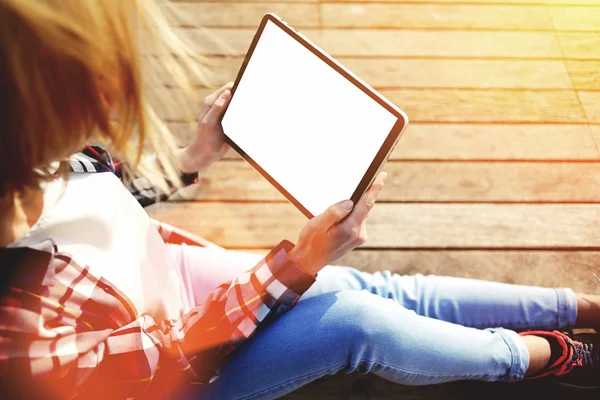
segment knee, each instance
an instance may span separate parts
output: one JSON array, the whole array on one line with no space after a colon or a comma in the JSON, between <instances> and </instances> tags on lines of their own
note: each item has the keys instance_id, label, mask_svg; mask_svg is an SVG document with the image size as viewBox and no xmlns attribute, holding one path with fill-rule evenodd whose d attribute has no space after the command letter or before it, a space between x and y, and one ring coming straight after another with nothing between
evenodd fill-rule
<instances>
[{"instance_id":1,"label":"knee","mask_svg":"<svg viewBox=\"0 0 600 400\"><path fill-rule=\"evenodd\" d=\"M393 300L380 297L365 291L344 291L336 294L337 303L339 339L354 349L359 348L363 351L370 351L380 348L385 349L393 339L403 336L404 329L410 326L410 320L417 315L412 311L405 309Z\"/></svg>"}]
</instances>

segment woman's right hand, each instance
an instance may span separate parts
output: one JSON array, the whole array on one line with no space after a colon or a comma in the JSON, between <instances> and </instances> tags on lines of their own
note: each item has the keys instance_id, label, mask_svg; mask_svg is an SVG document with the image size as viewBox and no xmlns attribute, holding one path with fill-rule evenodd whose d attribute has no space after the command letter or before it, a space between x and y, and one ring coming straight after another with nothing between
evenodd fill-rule
<instances>
[{"instance_id":1,"label":"woman's right hand","mask_svg":"<svg viewBox=\"0 0 600 400\"><path fill-rule=\"evenodd\" d=\"M355 248L365 243L366 239L366 218L373 207L384 184L387 173L383 172L378 174L372 185L363 195L357 205L353 207L352 201L346 200L332 206L323 213L315 217L308 222L299 234L298 242L288 255L291 260L306 272L315 276L322 268Z\"/></svg>"}]
</instances>

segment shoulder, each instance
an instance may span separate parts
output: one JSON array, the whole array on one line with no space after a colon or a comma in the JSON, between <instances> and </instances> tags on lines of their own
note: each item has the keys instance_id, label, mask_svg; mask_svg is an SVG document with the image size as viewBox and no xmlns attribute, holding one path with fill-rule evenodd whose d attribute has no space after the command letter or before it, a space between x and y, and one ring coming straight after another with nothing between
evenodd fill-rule
<instances>
[{"instance_id":1,"label":"shoulder","mask_svg":"<svg viewBox=\"0 0 600 400\"><path fill-rule=\"evenodd\" d=\"M103 147L92 145L87 145L81 151L75 154L70 158L69 163L70 172L78 173L85 172L111 172L120 177L120 164L118 159L113 159L109 153Z\"/></svg>"}]
</instances>

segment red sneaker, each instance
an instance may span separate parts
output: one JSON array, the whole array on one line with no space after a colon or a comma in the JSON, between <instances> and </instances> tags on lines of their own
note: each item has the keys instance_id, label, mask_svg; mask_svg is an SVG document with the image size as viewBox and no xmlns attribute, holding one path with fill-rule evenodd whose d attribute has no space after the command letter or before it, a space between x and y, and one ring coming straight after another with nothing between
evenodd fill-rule
<instances>
[{"instance_id":1,"label":"red sneaker","mask_svg":"<svg viewBox=\"0 0 600 400\"><path fill-rule=\"evenodd\" d=\"M526 379L537 379L547 377L546 380L577 388L600 388L600 335L596 334L590 334L578 335L576 340L561 332L557 331L532 331L519 334L523 336L533 335L545 338L554 345L552 349L558 349L559 353L553 356L550 364L535 375Z\"/></svg>"}]
</instances>

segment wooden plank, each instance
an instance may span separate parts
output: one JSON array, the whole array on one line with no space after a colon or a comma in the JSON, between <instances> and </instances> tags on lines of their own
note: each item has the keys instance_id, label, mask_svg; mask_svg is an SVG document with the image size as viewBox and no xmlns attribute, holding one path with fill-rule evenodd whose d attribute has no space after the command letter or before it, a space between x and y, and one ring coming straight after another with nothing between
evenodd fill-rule
<instances>
[{"instance_id":1,"label":"wooden plank","mask_svg":"<svg viewBox=\"0 0 600 400\"><path fill-rule=\"evenodd\" d=\"M237 57L206 57L205 60L198 60L198 66L206 75L208 82L202 81L195 76L188 76L189 84L199 88L208 86L219 87L228 82L234 81L241 66L243 58ZM146 84L150 87L173 86L178 84L166 66L162 63L161 59L153 56L147 56L143 58L144 66L155 80Z\"/></svg>"},{"instance_id":2,"label":"wooden plank","mask_svg":"<svg viewBox=\"0 0 600 400\"><path fill-rule=\"evenodd\" d=\"M357 75L376 88L434 87L449 88L556 88L572 88L564 64L560 61L465 60L431 59L364 59L340 58L340 62Z\"/></svg>"},{"instance_id":3,"label":"wooden plank","mask_svg":"<svg viewBox=\"0 0 600 400\"><path fill-rule=\"evenodd\" d=\"M594 126L590 126L590 130L593 138L598 149L599 147L600 149L600 126L596 125L592 125Z\"/></svg>"},{"instance_id":4,"label":"wooden plank","mask_svg":"<svg viewBox=\"0 0 600 400\"><path fill-rule=\"evenodd\" d=\"M600 60L600 54L598 50L600 47L600 36L596 33L579 33L557 32L557 36L564 55L563 57L567 59L575 59Z\"/></svg>"},{"instance_id":5,"label":"wooden plank","mask_svg":"<svg viewBox=\"0 0 600 400\"><path fill-rule=\"evenodd\" d=\"M404 134L389 160L591 160L598 160L600 156L588 126L580 125L484 124L429 124L411 123ZM170 123L169 126L176 137L180 145L184 146L191 142L194 135L194 124ZM232 151L227 154L228 159L241 159Z\"/></svg>"},{"instance_id":6,"label":"wooden plank","mask_svg":"<svg viewBox=\"0 0 600 400\"><path fill-rule=\"evenodd\" d=\"M289 3L252 3L222 2L216 3L206 2L189 2L177 4L174 8L177 19L174 25L182 25L190 27L219 27L223 26L243 28L248 27L256 29L265 13L275 13L295 27L318 27L319 21L319 9L317 4Z\"/></svg>"},{"instance_id":7,"label":"wooden plank","mask_svg":"<svg viewBox=\"0 0 600 400\"><path fill-rule=\"evenodd\" d=\"M523 5L524 3L528 5L564 5L569 6L592 5L600 5L599 0L492 0L461 0L460 2L456 0L401 0L404 3L421 3L425 2L432 3L436 3L485 4L487 5L491 3L500 4L514 4ZM255 4L260 3L315 3L319 2L324 3L398 3L399 0L234 0L238 3L251 3ZM168 0L171 2L176 3L220 3L224 0Z\"/></svg>"},{"instance_id":8,"label":"wooden plank","mask_svg":"<svg viewBox=\"0 0 600 400\"><path fill-rule=\"evenodd\" d=\"M591 123L600 123L600 92L584 91L579 91L578 94L588 120Z\"/></svg>"},{"instance_id":9,"label":"wooden plank","mask_svg":"<svg viewBox=\"0 0 600 400\"><path fill-rule=\"evenodd\" d=\"M233 28L213 28L199 29L175 28L174 32L182 37L188 42L195 45L195 50L197 54L208 55L244 56L247 51L256 32L256 29ZM302 29L303 34L315 42L319 42L320 35L320 31L313 29ZM143 47L143 55L153 54L151 50Z\"/></svg>"},{"instance_id":10,"label":"wooden plank","mask_svg":"<svg viewBox=\"0 0 600 400\"><path fill-rule=\"evenodd\" d=\"M406 386L382 379L374 374L363 375L357 372L351 374L339 373L333 376L326 376L310 383L296 391L280 398L283 400L303 400L310 399L333 400L344 400L348 399L357 400L386 399L418 400L429 399L441 400L506 399L522 400L533 398L547 398L551 399L568 398L573 397L573 389L556 385L545 385L533 380L528 380L507 383L503 382L461 381L425 386ZM595 393L591 390L587 394L577 398L581 400L596 400Z\"/></svg>"},{"instance_id":11,"label":"wooden plank","mask_svg":"<svg viewBox=\"0 0 600 400\"><path fill-rule=\"evenodd\" d=\"M561 54L554 32L514 32L480 31L379 30L351 30L327 29L322 31L321 36L317 42L325 50L336 56L351 56L355 55L366 56L382 56L477 57L519 58L560 58Z\"/></svg>"},{"instance_id":12,"label":"wooden plank","mask_svg":"<svg viewBox=\"0 0 600 400\"><path fill-rule=\"evenodd\" d=\"M385 270L402 275L412 275L416 274L458 277L523 285L550 287L569 287L577 292L586 293L597 293L598 283L592 276L597 272L600 261L600 251L565 251L463 250L427 251L429 250L365 250L357 249L334 261L332 265L352 267L363 271L372 273ZM266 255L270 249L249 249L248 252Z\"/></svg>"},{"instance_id":13,"label":"wooden plank","mask_svg":"<svg viewBox=\"0 0 600 400\"><path fill-rule=\"evenodd\" d=\"M554 32L516 32L482 31L384 30L366 30L326 29L322 30L302 29L303 34L334 56L388 56L433 57L457 57L534 58L546 58L561 59L561 51ZM254 29L213 28L201 29L191 29L175 28L176 32L195 45L199 54L241 56L245 55L255 33ZM143 54L152 54L151 49L143 48Z\"/></svg>"},{"instance_id":14,"label":"wooden plank","mask_svg":"<svg viewBox=\"0 0 600 400\"><path fill-rule=\"evenodd\" d=\"M566 60L565 63L570 79L574 88L585 90L600 90L600 61L586 61Z\"/></svg>"},{"instance_id":15,"label":"wooden plank","mask_svg":"<svg viewBox=\"0 0 600 400\"><path fill-rule=\"evenodd\" d=\"M404 88L408 87L461 88L560 89L573 88L565 64L559 60L549 60L543 61L531 60L525 61L505 60L397 59L368 59L339 57L338 61L374 88ZM231 58L214 58L209 61L215 64L208 67L216 86L235 79L244 59L239 57ZM146 62L160 79L161 85L172 85L176 83L162 65L159 59L148 57ZM580 66L574 64L570 67L582 77L577 82L582 85L584 80L592 80L592 74L597 63L590 62ZM201 85L197 79L193 84Z\"/></svg>"},{"instance_id":16,"label":"wooden plank","mask_svg":"<svg viewBox=\"0 0 600 400\"><path fill-rule=\"evenodd\" d=\"M587 31L593 31L598 32L600 29L600 7L548 7L548 10L552 17L555 28L559 31L564 30Z\"/></svg>"},{"instance_id":17,"label":"wooden plank","mask_svg":"<svg viewBox=\"0 0 600 400\"><path fill-rule=\"evenodd\" d=\"M381 94L404 110L412 121L419 122L570 122L585 123L585 117L575 93L569 90L559 91L534 91L526 90L522 91L500 90L496 89L484 90L426 89L421 90L411 89L399 89L395 90L380 90Z\"/></svg>"},{"instance_id":18,"label":"wooden plank","mask_svg":"<svg viewBox=\"0 0 600 400\"><path fill-rule=\"evenodd\" d=\"M194 29L175 27L172 31L186 42L191 48L192 55L215 55L240 56L245 55L248 49L256 30L252 29L216 28L202 28ZM156 55L157 53L152 42L146 41L140 41L140 49L142 56Z\"/></svg>"},{"instance_id":19,"label":"wooden plank","mask_svg":"<svg viewBox=\"0 0 600 400\"><path fill-rule=\"evenodd\" d=\"M235 0L236 2L243 3L255 3L253 4L260 3L315 3L320 0ZM224 0L168 0L174 3L220 3ZM588 0L582 0L585 1L590 1Z\"/></svg>"},{"instance_id":20,"label":"wooden plank","mask_svg":"<svg viewBox=\"0 0 600 400\"><path fill-rule=\"evenodd\" d=\"M430 162L391 162L387 163L384 168L388 175L385 188L380 195L380 200L390 202L600 202L600 163L482 163ZM223 160L202 173L200 183L185 197L193 195L196 200L227 201L286 201L284 197L248 163L242 161Z\"/></svg>"},{"instance_id":21,"label":"wooden plank","mask_svg":"<svg viewBox=\"0 0 600 400\"><path fill-rule=\"evenodd\" d=\"M452 276L525 285L533 285L547 287L570 287L577 291L594 294L598 289L598 283L593 277L593 273L597 273L597 269L600 262L600 251L576 251L570 252L556 251L408 251L354 250L332 264L351 266L367 272L374 272L386 269L404 275L421 274L425 275Z\"/></svg>"},{"instance_id":22,"label":"wooden plank","mask_svg":"<svg viewBox=\"0 0 600 400\"><path fill-rule=\"evenodd\" d=\"M463 4L482 4L489 5L490 3L497 4L540 5L564 5L568 6L591 5L600 5L599 0L463 0L459 1L455 0L401 0L402 3L446 3L450 3L454 4L458 3ZM322 0L323 3L396 3L401 2L398 0ZM206 1L204 0L172 0L175 1ZM262 2L262 0L242 0L245 1L258 1ZM286 0L289 1L304 1L302 0ZM220 1L218 0L207 0L210 1ZM268 1L276 1L274 0L265 0Z\"/></svg>"},{"instance_id":23,"label":"wooden plank","mask_svg":"<svg viewBox=\"0 0 600 400\"><path fill-rule=\"evenodd\" d=\"M525 90L521 91L494 89L487 90L433 89L384 89L379 92L406 112L412 122L536 122L553 123L586 123L585 116L575 92L571 90L545 90L539 91ZM158 89L152 97L161 117L170 121L185 121L186 114L184 109L180 106L185 96L179 89ZM197 89L197 98L201 99L214 90L210 89ZM199 101L186 107L197 113L199 109Z\"/></svg>"},{"instance_id":24,"label":"wooden plank","mask_svg":"<svg viewBox=\"0 0 600 400\"><path fill-rule=\"evenodd\" d=\"M195 120L201 108L201 102L206 96L214 91L213 89L201 89L188 92L180 89L174 90L160 87L156 87L147 91L146 96L148 102L155 110L160 118L164 120L173 120L189 122Z\"/></svg>"},{"instance_id":25,"label":"wooden plank","mask_svg":"<svg viewBox=\"0 0 600 400\"><path fill-rule=\"evenodd\" d=\"M557 248L567 248L572 247L597 249L600 245L600 233L596 227L600 216L600 205L529 205L457 204L377 204L369 218L369 239L366 246L376 248ZM164 203L150 207L148 211L153 218L167 221L181 228L188 230L222 246L236 248L262 248L275 246L282 239L296 240L297 235L308 220L291 204L195 203Z\"/></svg>"},{"instance_id":26,"label":"wooden plank","mask_svg":"<svg viewBox=\"0 0 600 400\"><path fill-rule=\"evenodd\" d=\"M474 159L485 160L558 160L599 159L599 153L587 126L583 125L564 125L474 124L410 124L390 159L450 160L470 160Z\"/></svg>"},{"instance_id":27,"label":"wooden plank","mask_svg":"<svg viewBox=\"0 0 600 400\"><path fill-rule=\"evenodd\" d=\"M354 4L325 3L321 5L321 14L324 27L374 28L429 29L486 29L509 30L553 30L552 19L545 6L510 6L488 5L398 4L372 3Z\"/></svg>"}]
</instances>

